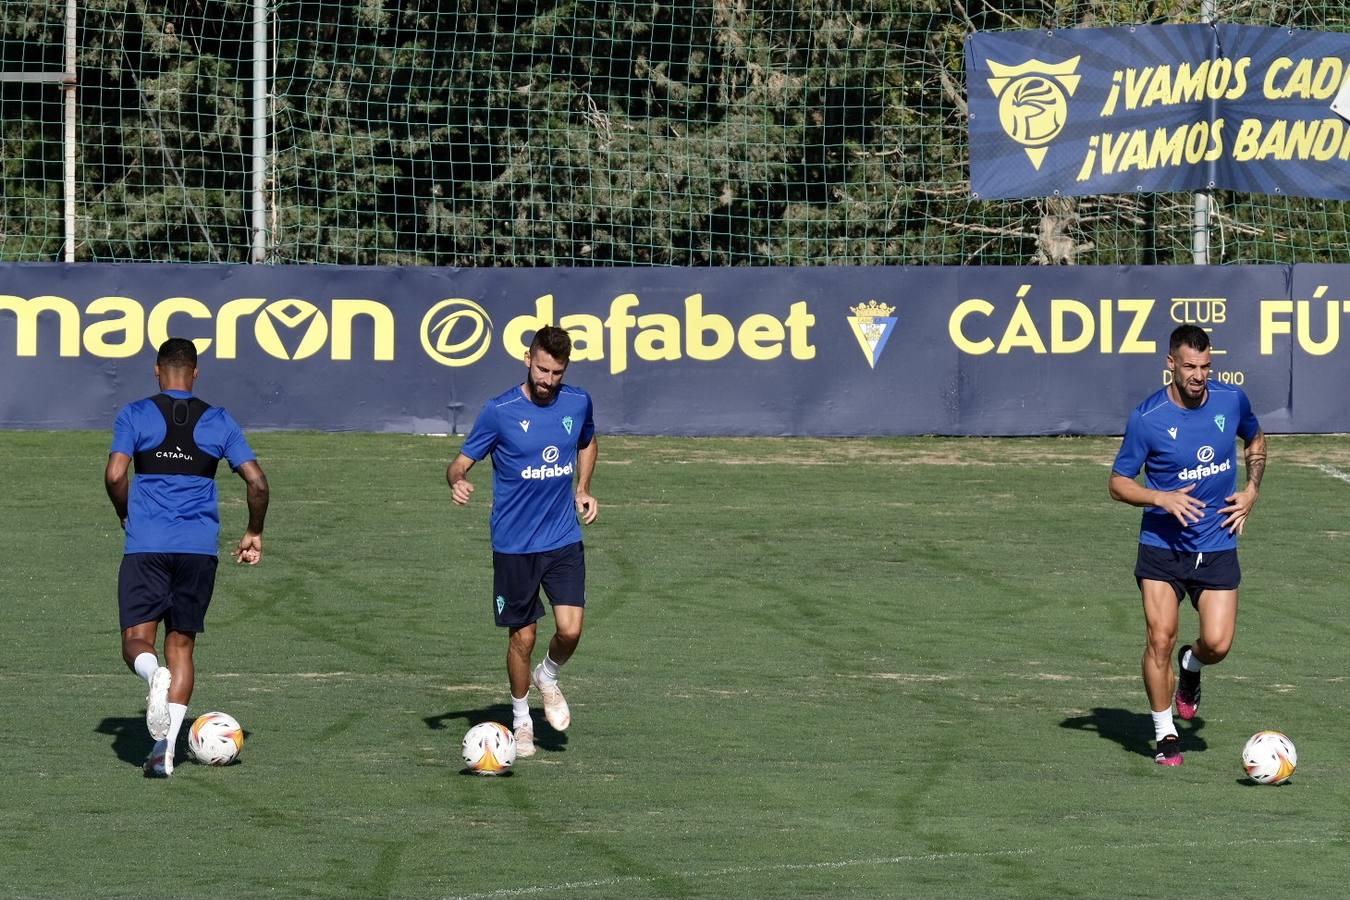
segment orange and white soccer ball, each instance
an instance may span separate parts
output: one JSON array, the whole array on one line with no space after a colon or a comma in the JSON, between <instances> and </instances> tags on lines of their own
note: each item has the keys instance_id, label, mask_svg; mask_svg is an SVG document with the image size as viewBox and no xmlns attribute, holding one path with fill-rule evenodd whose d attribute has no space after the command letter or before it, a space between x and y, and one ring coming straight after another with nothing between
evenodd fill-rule
<instances>
[{"instance_id":1,"label":"orange and white soccer ball","mask_svg":"<svg viewBox=\"0 0 1350 900\"><path fill-rule=\"evenodd\" d=\"M494 776L509 773L516 756L516 738L511 730L498 722L483 722L471 727L465 735L462 744L462 756L469 770L479 775Z\"/></svg>"},{"instance_id":2,"label":"orange and white soccer ball","mask_svg":"<svg viewBox=\"0 0 1350 900\"><path fill-rule=\"evenodd\" d=\"M1242 765L1248 776L1258 783L1276 785L1284 783L1294 774L1297 764L1297 753L1293 742L1282 732L1271 730L1264 730L1256 733L1247 741L1242 751Z\"/></svg>"},{"instance_id":3,"label":"orange and white soccer ball","mask_svg":"<svg viewBox=\"0 0 1350 900\"><path fill-rule=\"evenodd\" d=\"M219 766L228 765L238 757L244 742L244 733L238 721L226 713L215 711L202 714L193 722L188 735L188 743L190 751L196 760L206 765Z\"/></svg>"}]
</instances>

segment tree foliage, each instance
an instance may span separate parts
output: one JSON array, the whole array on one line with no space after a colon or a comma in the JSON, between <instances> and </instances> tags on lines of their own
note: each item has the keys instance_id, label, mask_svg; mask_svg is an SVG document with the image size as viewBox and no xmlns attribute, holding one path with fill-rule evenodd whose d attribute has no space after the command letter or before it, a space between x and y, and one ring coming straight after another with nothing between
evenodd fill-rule
<instances>
[{"instance_id":1,"label":"tree foliage","mask_svg":"<svg viewBox=\"0 0 1350 900\"><path fill-rule=\"evenodd\" d=\"M274 1L267 201L268 259L280 262L453 265L744 265L1187 261L1189 202L1184 196L976 203L968 195L961 44L972 30L1192 20L1198 4L1181 0L976 0L885 0L482 3L478 0L280 0ZM246 262L251 247L251 0L80 0L78 195L79 259ZM58 258L61 245L60 91L49 85L0 83L2 259ZM61 68L61 5L42 0L3 3L4 71ZM1280 199L1280 206L1220 204L1235 226L1250 224L1256 255L1281 232L1315 235L1344 225L1340 206ZM1344 17L1339 7L1247 0L1228 14L1317 28ZM1315 259L1345 249L1342 234L1307 250Z\"/></svg>"}]
</instances>

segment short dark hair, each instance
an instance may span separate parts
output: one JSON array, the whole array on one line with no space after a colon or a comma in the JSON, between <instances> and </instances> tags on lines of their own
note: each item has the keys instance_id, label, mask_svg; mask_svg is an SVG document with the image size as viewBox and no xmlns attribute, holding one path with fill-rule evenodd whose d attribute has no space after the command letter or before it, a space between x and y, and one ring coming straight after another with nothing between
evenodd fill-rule
<instances>
[{"instance_id":1,"label":"short dark hair","mask_svg":"<svg viewBox=\"0 0 1350 900\"><path fill-rule=\"evenodd\" d=\"M191 340L180 338L169 338L161 344L159 348L156 363L159 367L196 369L197 365L197 351L195 345Z\"/></svg>"},{"instance_id":2,"label":"short dark hair","mask_svg":"<svg viewBox=\"0 0 1350 900\"><path fill-rule=\"evenodd\" d=\"M556 360L565 364L569 362L572 348L572 343L569 333L564 329L550 325L545 325L536 332L531 342L529 349L532 356L536 350L542 349Z\"/></svg>"},{"instance_id":3,"label":"short dark hair","mask_svg":"<svg viewBox=\"0 0 1350 900\"><path fill-rule=\"evenodd\" d=\"M1198 352L1202 352L1210 349L1210 341L1208 333L1203 329L1193 324L1186 323L1178 326L1171 334L1169 345L1169 355L1175 357L1180 347L1184 345Z\"/></svg>"}]
</instances>

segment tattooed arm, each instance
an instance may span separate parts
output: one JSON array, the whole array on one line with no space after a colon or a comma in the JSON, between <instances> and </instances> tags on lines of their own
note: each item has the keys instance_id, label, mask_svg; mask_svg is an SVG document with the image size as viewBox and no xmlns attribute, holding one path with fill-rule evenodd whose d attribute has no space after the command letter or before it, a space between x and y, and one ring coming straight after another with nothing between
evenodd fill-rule
<instances>
[{"instance_id":1,"label":"tattooed arm","mask_svg":"<svg viewBox=\"0 0 1350 900\"><path fill-rule=\"evenodd\" d=\"M1263 431L1258 431L1245 446L1245 459L1247 475L1247 484L1243 489L1226 498L1229 505L1220 510L1220 514L1226 516L1222 524L1230 533L1241 534L1247 518L1257 499L1267 460L1266 439Z\"/></svg>"}]
</instances>

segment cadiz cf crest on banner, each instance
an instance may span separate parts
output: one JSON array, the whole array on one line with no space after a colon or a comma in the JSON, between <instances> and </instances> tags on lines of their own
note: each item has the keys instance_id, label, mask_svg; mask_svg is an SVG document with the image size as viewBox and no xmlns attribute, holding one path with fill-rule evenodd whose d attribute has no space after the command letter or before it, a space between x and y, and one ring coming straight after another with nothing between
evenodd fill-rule
<instances>
[{"instance_id":1,"label":"cadiz cf crest on banner","mask_svg":"<svg viewBox=\"0 0 1350 900\"><path fill-rule=\"evenodd\" d=\"M1063 130L1069 110L1068 99L1078 87L1080 76L1073 74L1082 57L1076 56L1064 62L1053 64L1034 59L1019 65L1005 65L992 59L987 62L994 76L986 80L998 102L999 120L1006 134L1023 147L1034 168L1039 169L1047 152L1046 148Z\"/></svg>"},{"instance_id":2,"label":"cadiz cf crest on banner","mask_svg":"<svg viewBox=\"0 0 1350 900\"><path fill-rule=\"evenodd\" d=\"M968 97L971 195L978 199L1220 190L1350 200L1350 122L1337 113L1345 111L1344 86L1350 83L1350 34L1245 25L1203 24L973 33L965 42L965 66Z\"/></svg>"},{"instance_id":3,"label":"cadiz cf crest on banner","mask_svg":"<svg viewBox=\"0 0 1350 900\"><path fill-rule=\"evenodd\" d=\"M872 300L865 304L861 303L851 308L854 315L847 317L852 330L867 359L869 367L875 367L895 327L897 320L892 314L896 308Z\"/></svg>"}]
</instances>

